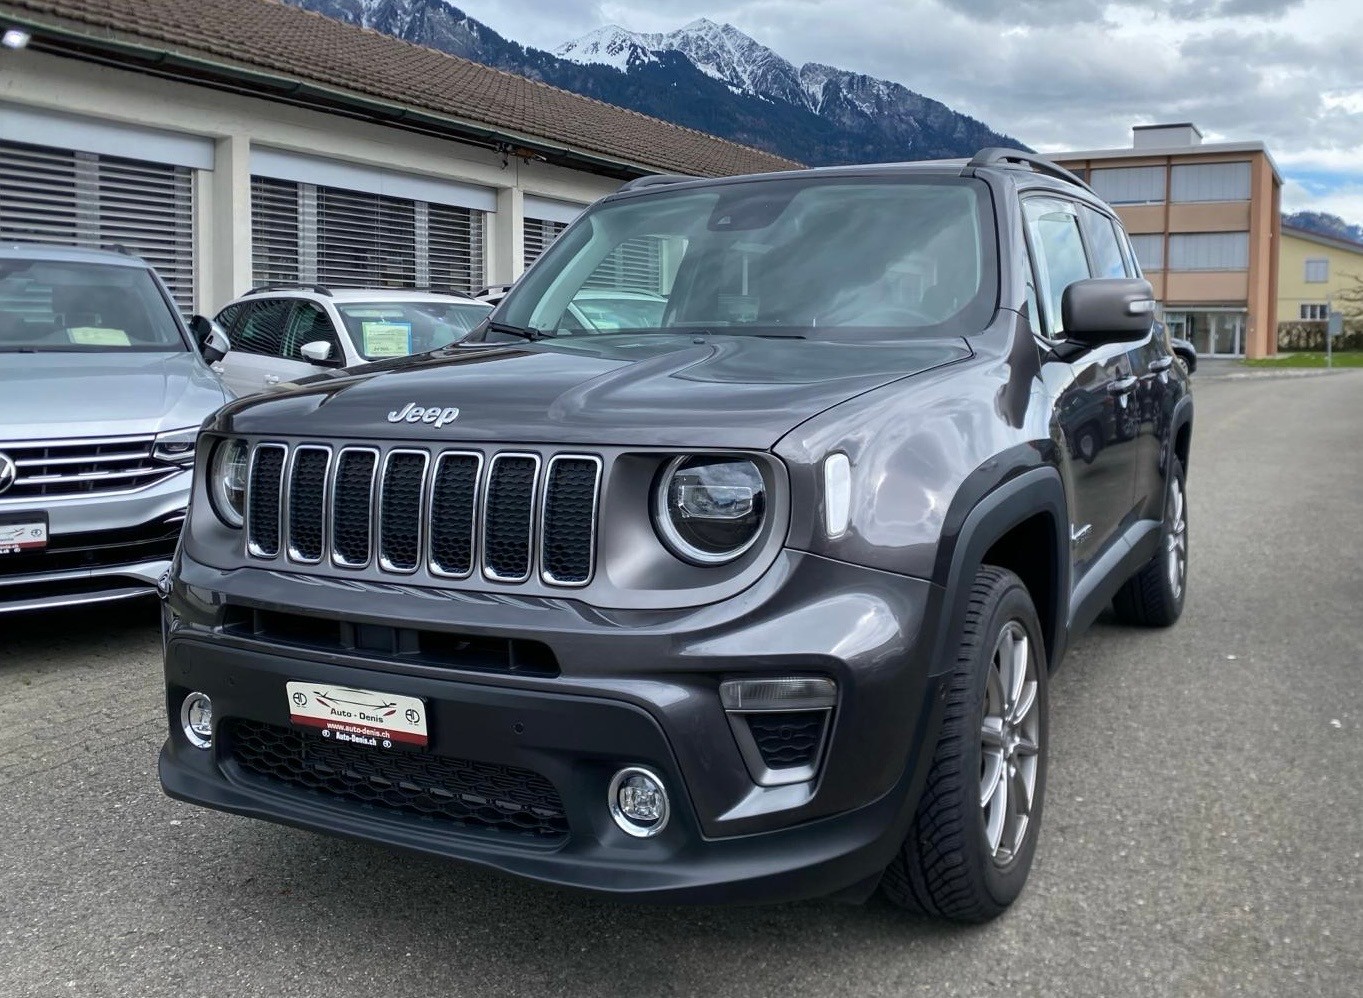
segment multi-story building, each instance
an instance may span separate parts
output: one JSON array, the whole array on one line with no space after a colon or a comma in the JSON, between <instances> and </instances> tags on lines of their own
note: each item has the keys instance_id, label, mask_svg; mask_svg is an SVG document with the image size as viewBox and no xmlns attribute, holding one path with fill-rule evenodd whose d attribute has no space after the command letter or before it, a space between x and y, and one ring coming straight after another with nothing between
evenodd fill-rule
<instances>
[{"instance_id":1,"label":"multi-story building","mask_svg":"<svg viewBox=\"0 0 1363 998\"><path fill-rule=\"evenodd\" d=\"M1200 354L1258 357L1276 354L1281 176L1263 142L1203 143L1201 132L1191 123L1134 127L1132 147L1051 154L1054 160L1085 178L1123 219L1143 269L1163 306L1163 317L1172 334L1192 340Z\"/></svg>"},{"instance_id":2,"label":"multi-story building","mask_svg":"<svg viewBox=\"0 0 1363 998\"><path fill-rule=\"evenodd\" d=\"M1354 292L1363 287L1363 244L1284 225L1282 231L1279 269L1278 312L1280 322L1326 322L1331 305L1339 309L1341 292Z\"/></svg>"}]
</instances>

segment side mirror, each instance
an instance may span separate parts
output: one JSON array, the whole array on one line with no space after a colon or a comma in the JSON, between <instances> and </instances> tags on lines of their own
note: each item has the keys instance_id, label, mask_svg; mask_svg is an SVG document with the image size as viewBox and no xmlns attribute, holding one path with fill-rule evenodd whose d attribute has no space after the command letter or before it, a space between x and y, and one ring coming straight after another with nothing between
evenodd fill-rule
<instances>
[{"instance_id":1,"label":"side mirror","mask_svg":"<svg viewBox=\"0 0 1363 998\"><path fill-rule=\"evenodd\" d=\"M204 360L211 364L222 360L230 349L230 341L225 329L215 320L201 315L194 315L190 322L190 330L194 336Z\"/></svg>"},{"instance_id":2,"label":"side mirror","mask_svg":"<svg viewBox=\"0 0 1363 998\"><path fill-rule=\"evenodd\" d=\"M1096 278L1077 281L1069 285L1063 293L1061 307L1062 321L1066 340L1088 347L1094 347L1110 343L1138 341L1149 334L1153 325L1156 305L1152 286L1147 280L1136 278Z\"/></svg>"},{"instance_id":3,"label":"side mirror","mask_svg":"<svg viewBox=\"0 0 1363 998\"><path fill-rule=\"evenodd\" d=\"M332 360L332 344L327 341L320 340L306 343L299 347L299 351L302 357L313 364L326 364Z\"/></svg>"}]
</instances>

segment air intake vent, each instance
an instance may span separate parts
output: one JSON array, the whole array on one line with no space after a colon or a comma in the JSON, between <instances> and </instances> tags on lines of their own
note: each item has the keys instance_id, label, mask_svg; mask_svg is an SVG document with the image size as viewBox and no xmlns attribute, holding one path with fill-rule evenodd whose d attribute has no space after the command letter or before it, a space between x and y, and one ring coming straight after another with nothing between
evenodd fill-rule
<instances>
[{"instance_id":1,"label":"air intake vent","mask_svg":"<svg viewBox=\"0 0 1363 998\"><path fill-rule=\"evenodd\" d=\"M258 557L275 557L280 551L280 495L286 447L276 444L262 444L255 449L248 485L247 534L250 553Z\"/></svg>"},{"instance_id":2,"label":"air intake vent","mask_svg":"<svg viewBox=\"0 0 1363 998\"><path fill-rule=\"evenodd\" d=\"M539 459L533 455L499 455L492 461L486 500L484 536L484 573L491 579L507 582L523 582L529 577L534 505Z\"/></svg>"},{"instance_id":3,"label":"air intake vent","mask_svg":"<svg viewBox=\"0 0 1363 998\"><path fill-rule=\"evenodd\" d=\"M412 572L418 567L421 547L422 494L428 457L424 452L410 451L389 452L384 470L380 503L380 566L389 571Z\"/></svg>"},{"instance_id":4,"label":"air intake vent","mask_svg":"<svg viewBox=\"0 0 1363 998\"><path fill-rule=\"evenodd\" d=\"M436 464L432 489L431 526L431 565L433 573L458 578L468 577L473 571L476 520L475 509L481 466L481 456L470 453L447 453L441 455Z\"/></svg>"},{"instance_id":5,"label":"air intake vent","mask_svg":"<svg viewBox=\"0 0 1363 998\"><path fill-rule=\"evenodd\" d=\"M339 456L332 498L332 534L333 562L346 567L363 567L369 563L371 544L371 526L375 470L378 456L377 452L369 449L347 448Z\"/></svg>"},{"instance_id":6,"label":"air intake vent","mask_svg":"<svg viewBox=\"0 0 1363 998\"><path fill-rule=\"evenodd\" d=\"M324 548L324 509L327 473L331 457L330 449L316 446L306 446L295 449L289 487L289 556L294 560L306 563L320 563Z\"/></svg>"},{"instance_id":7,"label":"air intake vent","mask_svg":"<svg viewBox=\"0 0 1363 998\"><path fill-rule=\"evenodd\" d=\"M542 534L542 571L545 581L562 585L584 585L592 575L595 532L597 487L601 466L597 458L560 456L552 459L548 468Z\"/></svg>"}]
</instances>

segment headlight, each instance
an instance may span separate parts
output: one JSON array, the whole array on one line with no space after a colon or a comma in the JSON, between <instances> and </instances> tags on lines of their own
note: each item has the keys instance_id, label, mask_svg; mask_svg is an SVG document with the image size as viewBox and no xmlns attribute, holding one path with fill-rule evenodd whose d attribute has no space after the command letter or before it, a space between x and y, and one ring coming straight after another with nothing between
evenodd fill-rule
<instances>
[{"instance_id":1,"label":"headlight","mask_svg":"<svg viewBox=\"0 0 1363 998\"><path fill-rule=\"evenodd\" d=\"M214 450L209 468L208 492L215 512L228 527L240 528L243 524L249 448L246 440L232 439L219 442Z\"/></svg>"},{"instance_id":2,"label":"headlight","mask_svg":"<svg viewBox=\"0 0 1363 998\"><path fill-rule=\"evenodd\" d=\"M195 447L198 434L197 426L158 434L154 440L153 456L156 460L168 463L187 466L193 464L195 459Z\"/></svg>"},{"instance_id":3,"label":"headlight","mask_svg":"<svg viewBox=\"0 0 1363 998\"><path fill-rule=\"evenodd\" d=\"M760 469L752 460L744 458L696 456L677 458L668 465L659 481L654 500L654 523L664 543L679 558L697 565L719 565L735 560L748 550L758 538L766 513L766 488Z\"/></svg>"}]
</instances>

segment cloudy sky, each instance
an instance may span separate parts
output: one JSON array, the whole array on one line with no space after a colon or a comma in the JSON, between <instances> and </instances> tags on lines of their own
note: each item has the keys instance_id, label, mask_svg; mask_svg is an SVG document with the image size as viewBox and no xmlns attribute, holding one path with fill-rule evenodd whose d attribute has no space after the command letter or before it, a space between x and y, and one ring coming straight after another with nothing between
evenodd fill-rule
<instances>
[{"instance_id":1,"label":"cloudy sky","mask_svg":"<svg viewBox=\"0 0 1363 998\"><path fill-rule=\"evenodd\" d=\"M1285 209L1317 208L1363 224L1363 2L1354 0L985 0L453 0L467 13L521 43L549 49L608 22L641 31L668 31L700 16L731 23L793 62L816 61L891 79L944 102L1044 151L1129 145L1131 124L1192 119L1210 141L1265 140L1286 177Z\"/></svg>"}]
</instances>

